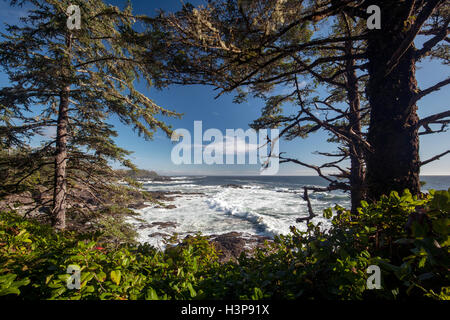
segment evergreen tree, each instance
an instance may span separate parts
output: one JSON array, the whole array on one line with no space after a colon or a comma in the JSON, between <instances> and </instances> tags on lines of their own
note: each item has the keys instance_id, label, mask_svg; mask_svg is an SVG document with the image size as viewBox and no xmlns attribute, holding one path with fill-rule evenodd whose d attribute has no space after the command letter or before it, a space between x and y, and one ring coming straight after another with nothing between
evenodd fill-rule
<instances>
[{"instance_id":1,"label":"evergreen tree","mask_svg":"<svg viewBox=\"0 0 450 320\"><path fill-rule=\"evenodd\" d=\"M448 2L442 0L370 1L330 0L318 1L278 0L262 1L224 0L209 2L207 6L195 8L187 5L178 13L161 17L153 26L155 38L163 34L168 44L161 51L158 61L166 61L164 77L170 82L190 84L199 83L215 85L222 92L252 92L259 96L276 86L291 84L294 75L307 73L321 82L330 83L345 73L359 77L366 73L368 82L365 92L370 108L370 122L367 140L363 142L356 126L349 132L367 151L367 198L374 199L392 190L402 191L407 188L414 194L420 193L419 172L421 166L448 154L448 150L428 160L419 161L419 135L444 131L449 121L450 112L446 111L421 119L417 115L417 102L426 95L436 91L450 83L449 77L422 91L417 87L415 72L416 63L428 56L448 64L448 41L449 7ZM349 35L324 32L343 14L364 27ZM374 4L381 9L381 29L369 28L367 23L371 15L367 9ZM348 52L342 50L348 43L363 44L363 50ZM413 42L419 34L426 37L422 48L416 49ZM334 68L326 78L321 77L319 70ZM335 68L338 63L350 63L347 68ZM329 127L329 122L323 121L321 128ZM429 124L438 125L441 129L431 128ZM313 55L318 52L324 53L319 58ZM149 45L158 48L158 41ZM422 126L426 131L418 133Z\"/></svg>"},{"instance_id":2,"label":"evergreen tree","mask_svg":"<svg viewBox=\"0 0 450 320\"><path fill-rule=\"evenodd\" d=\"M11 85L0 90L2 149L16 145L23 146L25 140L51 127L56 129L56 135L32 152L40 163L33 163L3 188L7 192L13 192L12 186L22 183L44 167L48 170L49 163L53 163L53 174L45 181L41 181L46 188L43 192L53 191L51 213L54 227L64 230L68 198L77 196L77 190L90 193L92 197L99 198L102 193L116 191L120 197L119 187L113 183L120 178L111 168L112 161L127 167L134 167L127 158L129 152L117 146L113 139L117 134L110 122L113 117L130 126L146 139L152 138L153 132L159 128L168 134L172 131L158 116L180 116L158 105L134 87L138 80L144 81L149 87L152 83L152 67L142 59L147 49L138 43L139 35L135 28L138 17L133 16L130 4L123 10L96 0L61 1L57 0L12 1L12 5L25 5L31 8L20 25L8 25L0 46L0 64L8 75ZM73 6L80 9L80 29L76 29L76 11Z\"/></svg>"}]
</instances>

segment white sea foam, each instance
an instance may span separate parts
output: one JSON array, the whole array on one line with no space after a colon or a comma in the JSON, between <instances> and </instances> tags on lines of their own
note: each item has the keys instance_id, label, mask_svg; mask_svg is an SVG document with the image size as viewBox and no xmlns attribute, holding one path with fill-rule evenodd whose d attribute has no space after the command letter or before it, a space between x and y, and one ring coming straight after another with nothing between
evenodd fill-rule
<instances>
[{"instance_id":1,"label":"white sea foam","mask_svg":"<svg viewBox=\"0 0 450 320\"><path fill-rule=\"evenodd\" d=\"M303 231L306 227L304 223L296 223L296 218L308 216L306 203L301 196L304 190L290 186L275 186L270 183L257 181L250 181L239 189L229 185L228 180L215 185L197 184L194 180L199 181L203 178L185 179L189 177L177 177L173 180L145 184L145 188L150 191L174 191L182 193L176 196L173 202L167 203L177 206L173 209L169 209L152 206L143 209L137 210L140 219L144 220L146 225L142 229L142 222L131 217L130 222L136 225L139 235L139 242L147 242L158 247L164 248L163 238L176 233L182 238L189 234L194 234L200 232L205 235L221 234L233 231L251 235L260 235L271 236L289 233L290 226L294 225ZM348 195L336 193L312 193L310 196L313 209L318 216L311 220L316 223L321 222L326 228L329 223L321 214L324 209L334 204L348 201ZM152 226L152 222L175 222L175 227L160 228L156 225ZM231 184L247 181L234 179ZM155 237L154 233L161 233Z\"/></svg>"}]
</instances>

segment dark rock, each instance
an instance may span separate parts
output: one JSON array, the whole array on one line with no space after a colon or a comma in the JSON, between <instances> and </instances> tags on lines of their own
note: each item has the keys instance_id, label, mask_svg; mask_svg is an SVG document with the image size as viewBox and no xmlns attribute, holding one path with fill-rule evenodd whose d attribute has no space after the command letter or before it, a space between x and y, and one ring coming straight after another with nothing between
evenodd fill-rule
<instances>
[{"instance_id":1,"label":"dark rock","mask_svg":"<svg viewBox=\"0 0 450 320\"><path fill-rule=\"evenodd\" d=\"M236 261L243 252L246 254L251 256L257 247L261 247L266 240L271 240L267 237L253 235L248 238L247 237L243 237L242 233L236 232L230 232L225 234L219 235L213 235L209 237L211 242L220 253L219 256L219 262L224 263L231 260Z\"/></svg>"},{"instance_id":2,"label":"dark rock","mask_svg":"<svg viewBox=\"0 0 450 320\"><path fill-rule=\"evenodd\" d=\"M235 184L226 184L228 185L224 185L223 187L227 187L232 188L241 189L245 188L241 185Z\"/></svg>"},{"instance_id":3,"label":"dark rock","mask_svg":"<svg viewBox=\"0 0 450 320\"><path fill-rule=\"evenodd\" d=\"M158 229L168 228L171 227L175 228L178 224L175 222L155 222L151 223L151 227L158 226Z\"/></svg>"},{"instance_id":4,"label":"dark rock","mask_svg":"<svg viewBox=\"0 0 450 320\"><path fill-rule=\"evenodd\" d=\"M136 202L138 203L133 203L128 205L128 208L131 209L142 209L148 207L148 205L147 205L143 202Z\"/></svg>"},{"instance_id":5,"label":"dark rock","mask_svg":"<svg viewBox=\"0 0 450 320\"><path fill-rule=\"evenodd\" d=\"M154 200L165 201L173 201L175 197L169 197L166 195L171 194L170 192L154 191L147 191Z\"/></svg>"},{"instance_id":6,"label":"dark rock","mask_svg":"<svg viewBox=\"0 0 450 320\"><path fill-rule=\"evenodd\" d=\"M151 223L143 223L138 225L137 228L138 229L140 230L149 228L158 227L158 229L168 228L173 227L173 228L177 226L177 223L175 222L153 222Z\"/></svg>"},{"instance_id":7,"label":"dark rock","mask_svg":"<svg viewBox=\"0 0 450 320\"><path fill-rule=\"evenodd\" d=\"M220 252L219 257L222 262L231 260L235 260L244 251L245 243L244 239L241 238L240 235L234 235L237 233L233 232L231 233L218 236L211 241L215 248Z\"/></svg>"},{"instance_id":8,"label":"dark rock","mask_svg":"<svg viewBox=\"0 0 450 320\"><path fill-rule=\"evenodd\" d=\"M151 237L155 237L159 236L164 237L170 237L171 235L166 233L156 232L152 233L148 236Z\"/></svg>"},{"instance_id":9,"label":"dark rock","mask_svg":"<svg viewBox=\"0 0 450 320\"><path fill-rule=\"evenodd\" d=\"M202 195L205 193L199 192L180 192L160 191L148 191L146 192L150 195L152 199L160 201L174 201L176 197L188 195Z\"/></svg>"},{"instance_id":10,"label":"dark rock","mask_svg":"<svg viewBox=\"0 0 450 320\"><path fill-rule=\"evenodd\" d=\"M137 228L140 230L150 228L152 227L152 225L144 223L142 224L140 224Z\"/></svg>"}]
</instances>

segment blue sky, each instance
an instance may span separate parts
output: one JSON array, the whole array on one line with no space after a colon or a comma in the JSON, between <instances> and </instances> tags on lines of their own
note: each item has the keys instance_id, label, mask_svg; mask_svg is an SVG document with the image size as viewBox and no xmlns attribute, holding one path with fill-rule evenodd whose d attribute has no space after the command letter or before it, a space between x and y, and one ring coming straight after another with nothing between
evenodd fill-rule
<instances>
[{"instance_id":1,"label":"blue sky","mask_svg":"<svg viewBox=\"0 0 450 320\"><path fill-rule=\"evenodd\" d=\"M193 122L200 119L203 123L203 130L210 128L217 128L225 134L226 129L248 129L248 124L258 117L264 104L262 100L249 99L245 104L233 104L233 95L223 95L217 99L213 99L218 93L208 86L172 86L161 91L154 89L147 89L142 85L138 85L138 89L160 105L184 114L183 119L167 119L174 129L179 128L184 128L193 132ZM259 165L174 165L171 160L171 151L174 145L160 130L156 133L153 141L146 141L138 137L131 129L112 119L111 121L119 132L119 136L116 140L118 145L134 152L131 158L140 168L155 170L162 174L174 174L184 175L189 174L212 175L251 175L259 173ZM334 151L335 145L326 142L327 133L321 132L304 139L298 139L292 142L280 141L280 150L305 162L320 164L323 158L312 153L316 151ZM423 117L450 109L450 90L444 88L419 101L419 116ZM417 78L420 88L426 88L448 77L450 69L435 62L426 62L419 65L417 72ZM437 135L421 136L420 153L421 159L425 160L448 149L450 145L450 131ZM177 0L155 1L136 1L132 1L135 13L151 15L155 14L157 9L161 8L167 11L173 11L181 8L181 2ZM422 174L450 174L450 156L447 156L422 168ZM7 2L0 0L0 22L12 23L25 13L24 9L10 8ZM279 175L311 175L312 171L294 164L281 164ZM0 69L0 86L8 85L8 80ZM108 1L113 4L120 5L126 1ZM203 1L190 1L195 4Z\"/></svg>"}]
</instances>

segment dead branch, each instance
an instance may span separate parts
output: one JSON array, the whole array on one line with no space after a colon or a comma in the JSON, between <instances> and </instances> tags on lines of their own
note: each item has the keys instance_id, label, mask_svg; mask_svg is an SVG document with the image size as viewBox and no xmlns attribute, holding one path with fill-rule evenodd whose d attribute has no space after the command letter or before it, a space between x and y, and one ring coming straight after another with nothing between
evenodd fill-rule
<instances>
[{"instance_id":1,"label":"dead branch","mask_svg":"<svg viewBox=\"0 0 450 320\"><path fill-rule=\"evenodd\" d=\"M412 98L410 102L410 106L414 105L414 104L425 96L433 92L440 90L442 87L447 85L450 84L450 77L426 89L422 90L421 90Z\"/></svg>"},{"instance_id":2,"label":"dead branch","mask_svg":"<svg viewBox=\"0 0 450 320\"><path fill-rule=\"evenodd\" d=\"M432 50L434 46L445 39L449 33L449 31L448 26L450 22L450 18L448 18L444 23L443 27L442 28L439 32L435 33L435 36L423 44L422 49L416 51L415 55L417 60L424 56Z\"/></svg>"},{"instance_id":3,"label":"dead branch","mask_svg":"<svg viewBox=\"0 0 450 320\"><path fill-rule=\"evenodd\" d=\"M424 126L431 123L436 123L436 121L445 118L450 117L450 109L449 111L445 111L440 113L429 116L418 121L417 128Z\"/></svg>"},{"instance_id":4,"label":"dead branch","mask_svg":"<svg viewBox=\"0 0 450 320\"><path fill-rule=\"evenodd\" d=\"M448 150L431 158L427 160L421 162L420 165L421 166L423 166L431 162L438 160L442 157L450 153L450 150Z\"/></svg>"},{"instance_id":5,"label":"dead branch","mask_svg":"<svg viewBox=\"0 0 450 320\"><path fill-rule=\"evenodd\" d=\"M302 197L307 203L307 206L309 215L310 216L306 217L297 218L296 221L298 223L306 221L307 223L316 216L317 216L313 211L310 199L308 193L308 187L304 187L304 193Z\"/></svg>"},{"instance_id":6,"label":"dead branch","mask_svg":"<svg viewBox=\"0 0 450 320\"><path fill-rule=\"evenodd\" d=\"M407 51L410 47L423 25L426 21L432 14L434 10L443 0L429 0L417 18L413 26L412 26L404 39L390 59L387 64L386 72L385 76L389 75L394 69L397 65L401 58Z\"/></svg>"}]
</instances>

